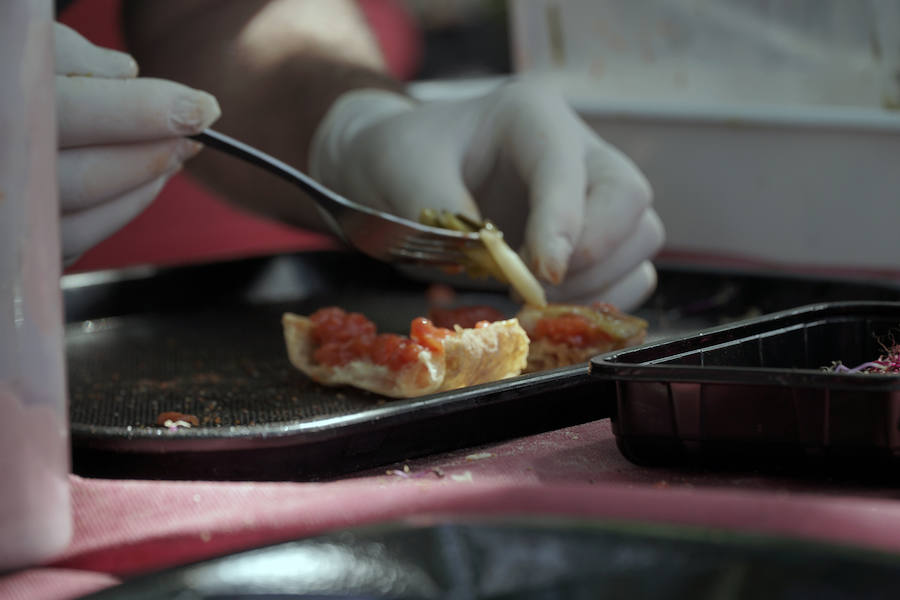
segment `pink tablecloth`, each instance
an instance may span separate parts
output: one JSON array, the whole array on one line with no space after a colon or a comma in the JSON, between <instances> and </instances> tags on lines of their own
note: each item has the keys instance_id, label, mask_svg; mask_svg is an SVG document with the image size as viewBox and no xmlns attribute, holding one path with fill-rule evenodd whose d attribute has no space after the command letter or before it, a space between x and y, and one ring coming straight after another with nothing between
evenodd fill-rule
<instances>
[{"instance_id":1,"label":"pink tablecloth","mask_svg":"<svg viewBox=\"0 0 900 600\"><path fill-rule=\"evenodd\" d=\"M422 459L326 483L243 483L118 481L72 478L75 536L67 552L52 564L0 577L0 598L36 600L70 598L107 587L128 576L251 547L352 526L402 519L415 515L562 515L672 523L787 535L900 552L900 489L816 480L640 468L627 462L617 451L608 421L600 421L549 433Z\"/></svg>"}]
</instances>

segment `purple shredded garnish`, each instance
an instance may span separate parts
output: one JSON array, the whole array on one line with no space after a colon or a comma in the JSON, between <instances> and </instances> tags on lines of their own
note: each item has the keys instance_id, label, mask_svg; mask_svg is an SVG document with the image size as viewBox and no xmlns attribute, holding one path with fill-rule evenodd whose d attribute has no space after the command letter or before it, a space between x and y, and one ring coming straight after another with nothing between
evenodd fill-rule
<instances>
[{"instance_id":1,"label":"purple shredded garnish","mask_svg":"<svg viewBox=\"0 0 900 600\"><path fill-rule=\"evenodd\" d=\"M893 374L900 373L900 345L895 344L889 348L886 348L887 353L881 356L876 360L866 362L851 368L844 365L839 361L834 362L830 367L824 369L831 372L848 374L861 373Z\"/></svg>"}]
</instances>

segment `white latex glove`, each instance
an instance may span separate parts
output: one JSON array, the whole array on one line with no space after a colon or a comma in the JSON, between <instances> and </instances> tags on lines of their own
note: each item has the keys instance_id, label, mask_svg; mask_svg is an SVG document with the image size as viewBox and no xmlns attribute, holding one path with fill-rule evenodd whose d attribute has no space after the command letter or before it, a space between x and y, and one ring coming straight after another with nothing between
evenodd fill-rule
<instances>
[{"instance_id":1,"label":"white latex glove","mask_svg":"<svg viewBox=\"0 0 900 600\"><path fill-rule=\"evenodd\" d=\"M419 104L396 94L374 90L351 91L337 100L318 129L311 145L310 171L315 178L350 199L417 221L424 208L443 209L492 220L545 285L549 300L585 303L601 299L629 311L645 299L656 286L656 273L649 260L663 244L663 226L651 206L652 190L644 176L626 156L602 140L577 117L561 96L532 81L512 81L480 98Z\"/></svg>"},{"instance_id":2,"label":"white latex glove","mask_svg":"<svg viewBox=\"0 0 900 600\"><path fill-rule=\"evenodd\" d=\"M60 24L55 24L57 108L59 138L58 175L60 193L63 260L70 263L85 251L120 229L148 206L171 176L179 170L183 162L198 152L203 146L182 136L200 132L218 118L220 111L214 96L169 81L137 77L137 65L129 55L95 46L74 31Z\"/></svg>"}]
</instances>

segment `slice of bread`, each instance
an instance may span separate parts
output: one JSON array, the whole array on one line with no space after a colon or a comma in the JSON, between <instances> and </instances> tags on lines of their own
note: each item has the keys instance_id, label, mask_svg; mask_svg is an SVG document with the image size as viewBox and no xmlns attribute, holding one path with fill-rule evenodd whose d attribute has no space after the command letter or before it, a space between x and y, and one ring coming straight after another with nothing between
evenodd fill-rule
<instances>
[{"instance_id":1,"label":"slice of bread","mask_svg":"<svg viewBox=\"0 0 900 600\"><path fill-rule=\"evenodd\" d=\"M415 359L396 370L366 358L358 359L339 365L318 364L315 360L316 342L313 334L314 324L308 317L286 312L282 321L288 356L293 365L314 380L325 385L349 385L391 397L400 398L414 397L488 382L520 374L526 365L529 345L529 338L516 319L498 321L471 329L457 328L440 340L440 347L433 351L423 347Z\"/></svg>"},{"instance_id":2,"label":"slice of bread","mask_svg":"<svg viewBox=\"0 0 900 600\"><path fill-rule=\"evenodd\" d=\"M625 313L608 304L597 304L593 306L558 304L550 304L543 308L526 306L515 316L530 337L530 344L526 372L530 372L566 366L589 361L593 356L642 343L645 337L648 323L642 319ZM580 324L580 330L561 332L555 335L554 324L564 320Z\"/></svg>"}]
</instances>

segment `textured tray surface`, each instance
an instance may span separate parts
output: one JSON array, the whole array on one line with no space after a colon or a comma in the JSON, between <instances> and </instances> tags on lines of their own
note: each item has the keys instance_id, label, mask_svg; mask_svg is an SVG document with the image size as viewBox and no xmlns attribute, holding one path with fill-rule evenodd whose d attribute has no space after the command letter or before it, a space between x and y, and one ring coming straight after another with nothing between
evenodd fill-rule
<instances>
[{"instance_id":1,"label":"textured tray surface","mask_svg":"<svg viewBox=\"0 0 900 600\"><path fill-rule=\"evenodd\" d=\"M587 377L587 366L524 377L419 399L389 401L353 388L329 388L313 383L287 363L279 319L285 310L306 314L324 305L335 305L365 313L385 331L406 332L411 318L427 312L426 285L401 276L390 268L358 256L326 252L260 258L139 273L125 273L106 280L82 280L66 286L67 336L71 414L76 472L90 473L112 453L170 455L171 461L188 453L280 448L286 453L302 445L311 462L333 459L308 471L294 464L303 473L327 473L385 463L395 459L608 417L615 398L598 398ZM658 339L822 298L900 299L898 290L874 285L661 268L659 290L638 313L650 321L651 338ZM518 307L501 292L470 289L458 292L460 304L488 304L512 316ZM202 427L172 432L154 426L158 415L167 410L196 415ZM564 391L566 402L555 402L552 416L542 409L549 394L558 399ZM154 472L154 459L149 457L141 472ZM164 475L177 476L169 465ZM183 476L192 476L188 462ZM322 456L309 450L318 445Z\"/></svg>"}]
</instances>

